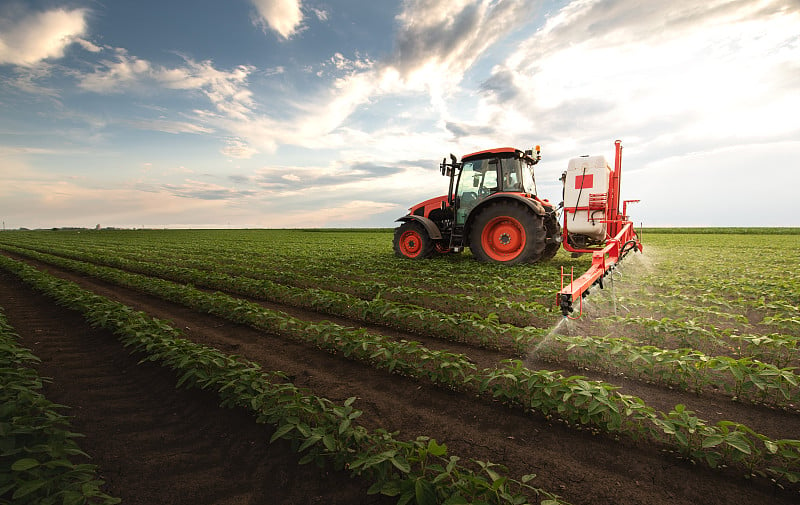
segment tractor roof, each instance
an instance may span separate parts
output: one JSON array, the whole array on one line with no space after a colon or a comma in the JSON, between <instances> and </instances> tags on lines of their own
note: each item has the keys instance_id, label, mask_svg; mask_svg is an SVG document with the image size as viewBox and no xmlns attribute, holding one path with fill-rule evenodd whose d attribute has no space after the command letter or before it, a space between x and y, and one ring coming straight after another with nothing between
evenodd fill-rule
<instances>
[{"instance_id":1,"label":"tractor roof","mask_svg":"<svg viewBox=\"0 0 800 505\"><path fill-rule=\"evenodd\" d=\"M497 148L475 152L462 156L462 162L469 161L473 159L486 157L490 155L507 154L513 154L521 151L517 149L510 147L500 147L502 148Z\"/></svg>"}]
</instances>

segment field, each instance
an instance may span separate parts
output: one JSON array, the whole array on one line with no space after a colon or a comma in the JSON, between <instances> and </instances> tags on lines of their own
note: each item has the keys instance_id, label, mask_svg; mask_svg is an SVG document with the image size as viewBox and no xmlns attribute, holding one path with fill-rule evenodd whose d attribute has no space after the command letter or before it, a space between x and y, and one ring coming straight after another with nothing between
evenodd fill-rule
<instances>
[{"instance_id":1,"label":"field","mask_svg":"<svg viewBox=\"0 0 800 505\"><path fill-rule=\"evenodd\" d=\"M0 383L4 384L0 414L0 503L152 503L191 504L356 503L787 504L800 502L800 232L757 230L669 230L644 234L644 254L630 254L602 290L593 289L580 320L563 320L555 305L561 265L583 273L591 258L572 258L563 251L548 263L511 267L478 263L468 252L419 261L395 258L387 230L255 230L17 231L0 233Z\"/></svg>"}]
</instances>

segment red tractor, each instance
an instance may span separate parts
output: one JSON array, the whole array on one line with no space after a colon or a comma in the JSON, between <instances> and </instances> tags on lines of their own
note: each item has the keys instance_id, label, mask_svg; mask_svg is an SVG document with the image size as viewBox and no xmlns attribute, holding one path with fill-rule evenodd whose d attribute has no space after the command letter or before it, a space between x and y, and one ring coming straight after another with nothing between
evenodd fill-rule
<instances>
[{"instance_id":1,"label":"red tractor","mask_svg":"<svg viewBox=\"0 0 800 505\"><path fill-rule=\"evenodd\" d=\"M559 206L537 196L533 168L541 159L539 147L526 151L508 147L481 151L463 156L460 163L451 153L449 164L446 157L440 165L441 175L450 177L447 195L430 199L411 207L408 214L396 220L403 223L394 232L394 252L400 257L423 259L435 254L458 253L468 246L478 261L496 262L510 265L552 259L562 245L569 253L593 253L593 267L578 279L570 278L570 285L559 292L559 302L565 316L572 311L572 301L586 295L590 286L595 283L602 285L602 279L629 250L641 250L641 245L632 224L625 214L628 201L623 202L623 212L619 211L619 194L621 170L621 141L616 141L615 167L611 169L603 156L584 156L570 160L567 171L562 174L563 200Z\"/></svg>"}]
</instances>

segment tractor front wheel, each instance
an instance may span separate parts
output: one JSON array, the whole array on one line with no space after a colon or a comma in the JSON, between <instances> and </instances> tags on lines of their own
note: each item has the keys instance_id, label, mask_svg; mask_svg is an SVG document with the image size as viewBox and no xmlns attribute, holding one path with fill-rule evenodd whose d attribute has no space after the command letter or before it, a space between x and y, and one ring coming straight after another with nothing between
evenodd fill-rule
<instances>
[{"instance_id":1,"label":"tractor front wheel","mask_svg":"<svg viewBox=\"0 0 800 505\"><path fill-rule=\"evenodd\" d=\"M512 264L537 261L540 257L545 246L545 230L542 218L534 213L531 209L511 202L497 202L482 210L476 218L471 228L469 242L473 254L479 261Z\"/></svg>"},{"instance_id":2,"label":"tractor front wheel","mask_svg":"<svg viewBox=\"0 0 800 505\"><path fill-rule=\"evenodd\" d=\"M413 259L422 259L431 256L434 249L434 243L423 226L417 222L411 221L402 224L401 226L395 229L393 245L395 256Z\"/></svg>"}]
</instances>

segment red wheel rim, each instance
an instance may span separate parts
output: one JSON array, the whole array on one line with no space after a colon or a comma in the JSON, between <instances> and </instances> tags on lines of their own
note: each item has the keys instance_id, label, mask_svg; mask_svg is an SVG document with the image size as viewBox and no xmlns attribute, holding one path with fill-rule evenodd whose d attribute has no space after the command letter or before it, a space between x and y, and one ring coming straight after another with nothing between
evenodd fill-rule
<instances>
[{"instance_id":1,"label":"red wheel rim","mask_svg":"<svg viewBox=\"0 0 800 505\"><path fill-rule=\"evenodd\" d=\"M483 229L481 237L481 242L484 252L492 259L498 261L509 261L514 259L521 254L526 244L526 233L522 224L517 220L508 216L498 216L489 221Z\"/></svg>"},{"instance_id":2,"label":"red wheel rim","mask_svg":"<svg viewBox=\"0 0 800 505\"><path fill-rule=\"evenodd\" d=\"M418 232L411 230L407 230L401 236L399 242L399 248L403 255L413 258L419 255L422 250L422 237Z\"/></svg>"}]
</instances>

